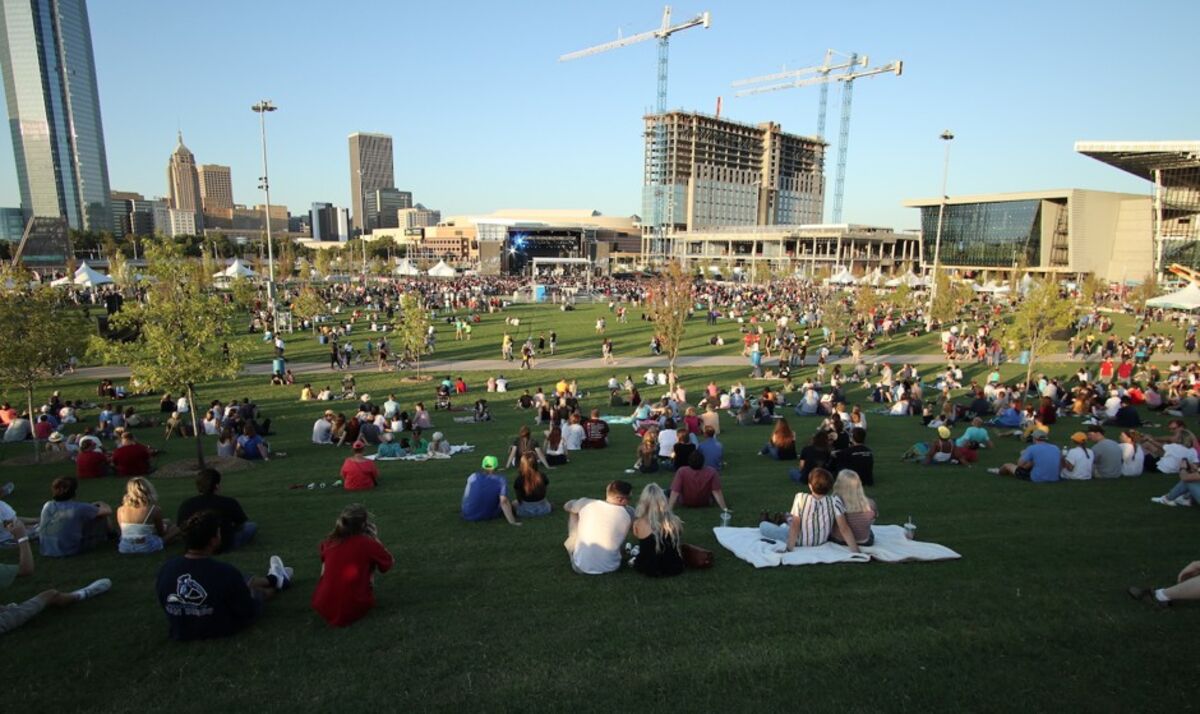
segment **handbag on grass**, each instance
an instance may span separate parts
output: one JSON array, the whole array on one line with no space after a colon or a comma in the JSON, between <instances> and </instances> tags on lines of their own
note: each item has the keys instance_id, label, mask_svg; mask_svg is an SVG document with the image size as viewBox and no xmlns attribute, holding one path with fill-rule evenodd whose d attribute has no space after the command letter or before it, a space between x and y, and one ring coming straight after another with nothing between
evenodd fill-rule
<instances>
[{"instance_id":1,"label":"handbag on grass","mask_svg":"<svg viewBox=\"0 0 1200 714\"><path fill-rule=\"evenodd\" d=\"M712 551L696 546L684 543L681 547L681 554L687 568L694 569L704 569L712 567L714 560L714 555Z\"/></svg>"}]
</instances>

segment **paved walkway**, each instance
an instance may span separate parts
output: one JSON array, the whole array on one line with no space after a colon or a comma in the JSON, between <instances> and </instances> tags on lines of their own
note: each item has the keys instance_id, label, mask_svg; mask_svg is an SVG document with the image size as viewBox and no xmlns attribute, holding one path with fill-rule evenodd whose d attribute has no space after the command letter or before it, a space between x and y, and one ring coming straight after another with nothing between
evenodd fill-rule
<instances>
[{"instance_id":1,"label":"paved walkway","mask_svg":"<svg viewBox=\"0 0 1200 714\"><path fill-rule=\"evenodd\" d=\"M611 368L619 371L640 370L648 367L665 368L669 362L664 358L652 356L618 358L616 365L605 365L600 358L564 358L552 357L534 360L534 372L556 373L568 370L601 369ZM435 358L422 362L422 371L433 373L485 372L514 374L520 372L520 362L497 359L463 360L443 360ZM743 367L749 369L749 359L738 355L681 356L676 359L676 367L684 369L718 367ZM894 365L906 364L942 365L947 362L941 354L901 355L870 353L863 356L868 364L887 362ZM123 379L129 376L129 369L120 365L79 368L73 376L86 379ZM327 362L295 362L287 365L295 374L341 373L329 369ZM269 376L271 372L271 363L255 363L244 366L243 374ZM1177 359L1185 363L1193 358L1183 352L1155 356L1155 361L1160 363ZM1079 362L1063 353L1046 356L1038 361L1042 363ZM376 373L375 365L353 365L349 372ZM777 364L777 359L763 359L763 367L773 369ZM849 364L850 358L834 359L830 363ZM816 357L809 356L806 366L816 365ZM969 361L960 363L966 366L974 363Z\"/></svg>"}]
</instances>

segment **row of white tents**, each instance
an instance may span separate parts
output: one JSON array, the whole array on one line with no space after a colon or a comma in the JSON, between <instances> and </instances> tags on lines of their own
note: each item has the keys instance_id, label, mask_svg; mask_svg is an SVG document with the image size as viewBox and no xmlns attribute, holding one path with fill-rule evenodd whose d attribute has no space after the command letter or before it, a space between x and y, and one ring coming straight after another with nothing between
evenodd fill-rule
<instances>
[{"instance_id":1,"label":"row of white tents","mask_svg":"<svg viewBox=\"0 0 1200 714\"><path fill-rule=\"evenodd\" d=\"M826 280L827 284L849 286L853 285L894 288L904 285L912 288L928 286L927 279L916 275L910 272L900 276L891 278L885 278L881 271L876 269L860 277L854 276L849 269L844 268Z\"/></svg>"}]
</instances>

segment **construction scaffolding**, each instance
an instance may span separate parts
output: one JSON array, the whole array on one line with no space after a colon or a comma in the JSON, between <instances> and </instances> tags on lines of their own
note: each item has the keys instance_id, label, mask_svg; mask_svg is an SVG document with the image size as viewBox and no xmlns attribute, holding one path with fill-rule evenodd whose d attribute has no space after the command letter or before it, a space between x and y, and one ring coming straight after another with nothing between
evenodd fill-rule
<instances>
[{"instance_id":1,"label":"construction scaffolding","mask_svg":"<svg viewBox=\"0 0 1200 714\"><path fill-rule=\"evenodd\" d=\"M784 133L778 123L751 125L699 113L679 111L645 116L645 143L643 209L643 257L653 263L679 254L674 244L675 233L718 226L794 225L820 223L824 200L824 142L816 138ZM667 194L665 202L656 200L655 189L662 184ZM656 227L665 226L663 242L657 240Z\"/></svg>"}]
</instances>

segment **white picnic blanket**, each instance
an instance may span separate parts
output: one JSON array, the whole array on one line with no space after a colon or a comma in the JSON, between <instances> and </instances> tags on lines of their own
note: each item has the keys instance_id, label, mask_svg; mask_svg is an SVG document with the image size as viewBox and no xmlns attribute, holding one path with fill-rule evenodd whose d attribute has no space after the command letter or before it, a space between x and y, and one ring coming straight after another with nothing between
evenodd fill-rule
<instances>
[{"instance_id":1,"label":"white picnic blanket","mask_svg":"<svg viewBox=\"0 0 1200 714\"><path fill-rule=\"evenodd\" d=\"M781 541L773 543L765 542L758 528L714 528L714 533L721 544L735 555L758 568L773 567L781 565L804 565L871 561L876 560L892 563L957 559L962 555L939 544L909 540L905 537L903 527L898 525L872 526L874 545L860 547L861 553L853 553L844 546L829 542L817 547L798 547L791 552L786 552L786 543Z\"/></svg>"},{"instance_id":2,"label":"white picnic blanket","mask_svg":"<svg viewBox=\"0 0 1200 714\"><path fill-rule=\"evenodd\" d=\"M422 461L442 459L448 459L457 454L474 452L474 445L466 444L459 445L451 445L451 449L450 454L437 453L431 454L426 453L422 454L413 454L397 457L386 457L380 458L374 454L368 455L364 458L374 461Z\"/></svg>"}]
</instances>

